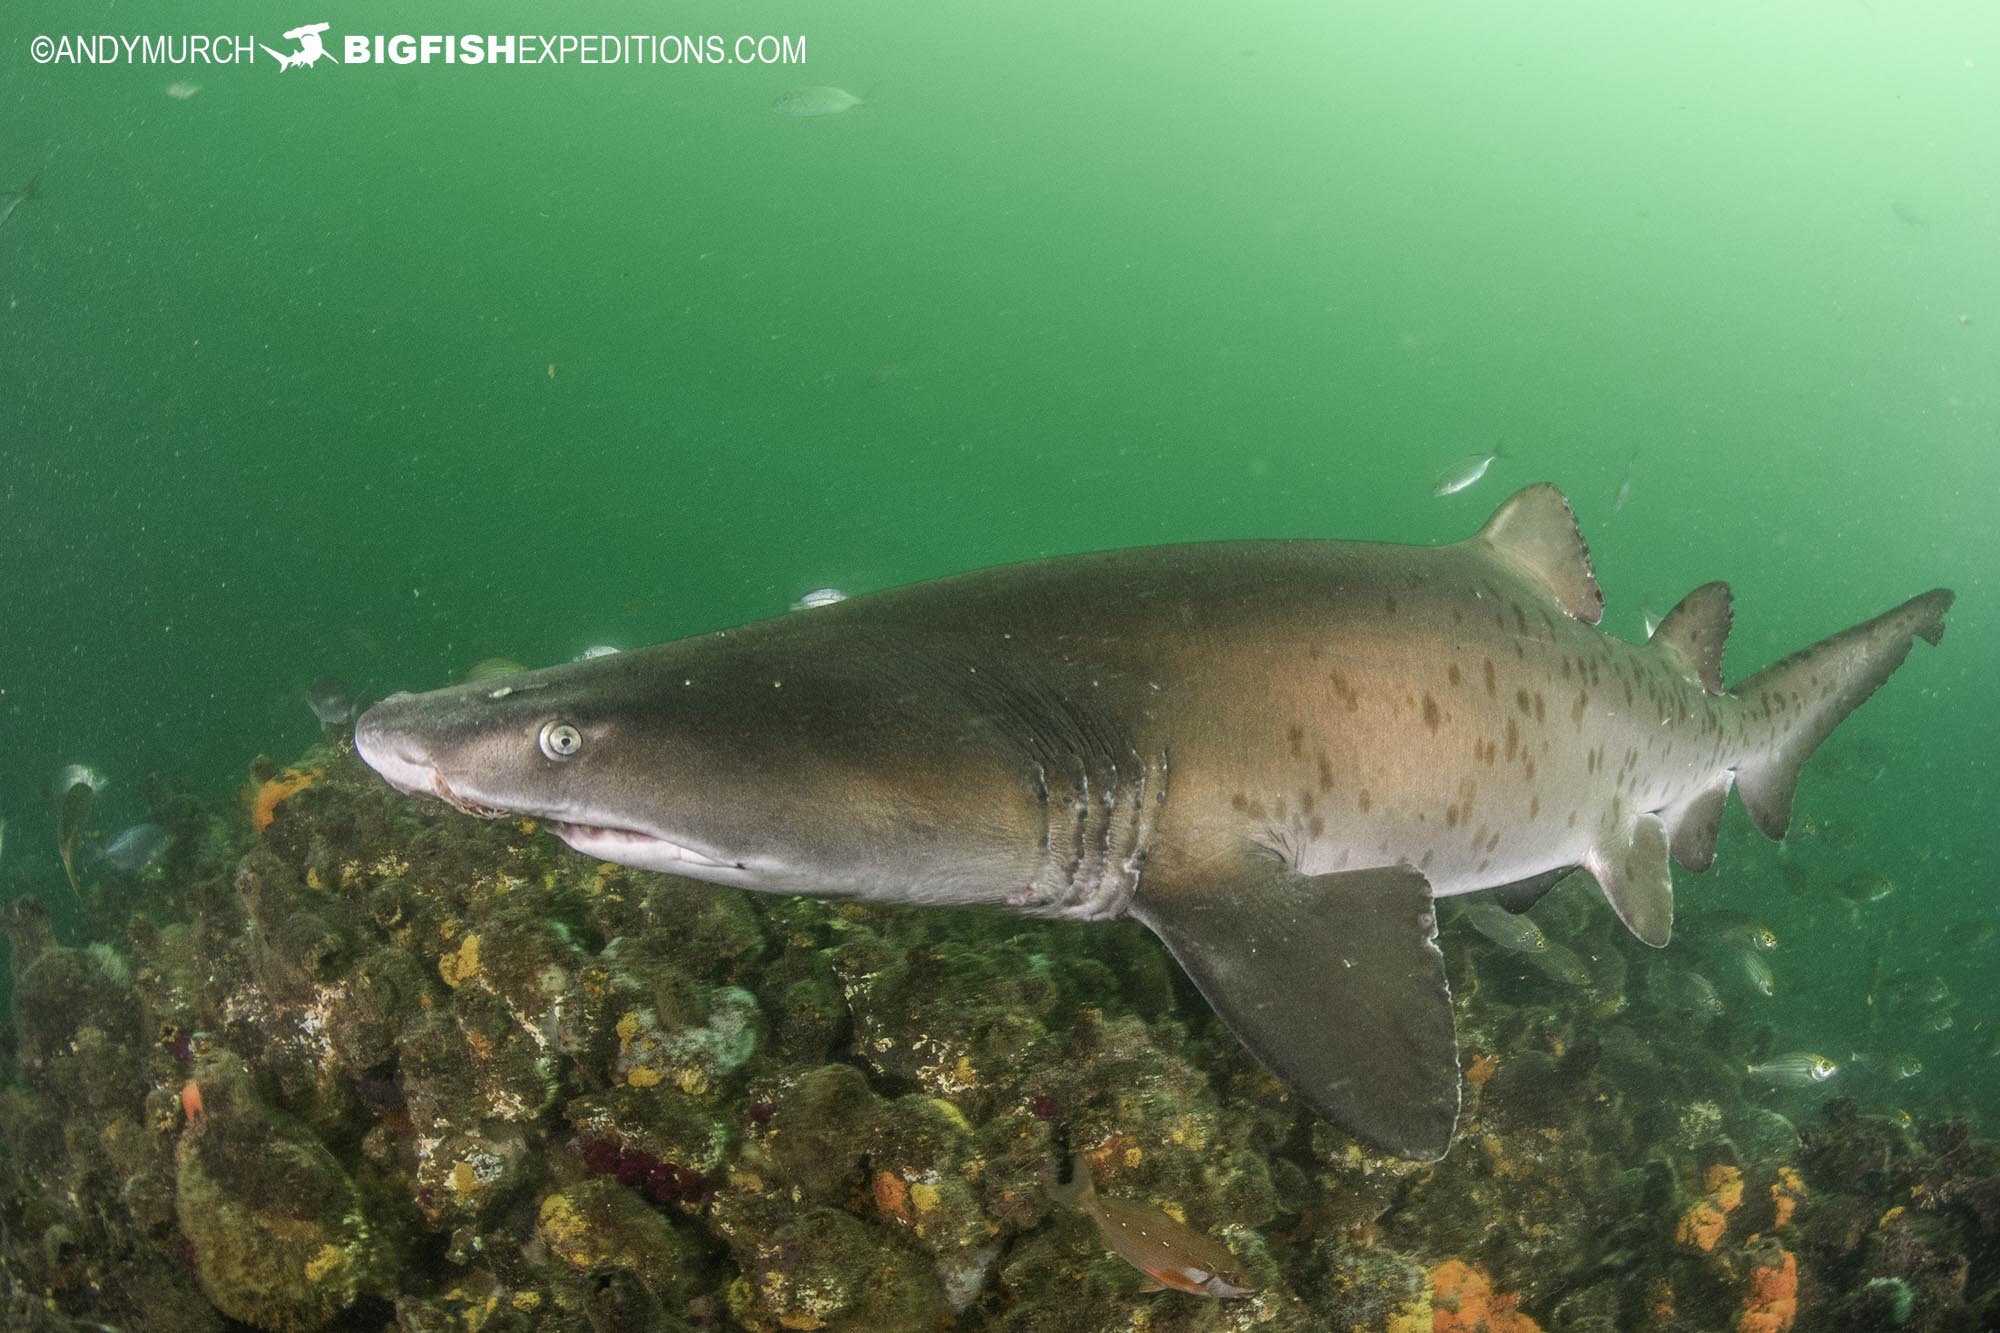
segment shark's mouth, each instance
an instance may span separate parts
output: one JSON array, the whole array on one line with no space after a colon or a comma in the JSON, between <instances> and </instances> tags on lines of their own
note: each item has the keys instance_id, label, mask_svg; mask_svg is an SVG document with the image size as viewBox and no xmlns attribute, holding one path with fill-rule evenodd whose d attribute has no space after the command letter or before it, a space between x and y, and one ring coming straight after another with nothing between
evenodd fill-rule
<instances>
[{"instance_id":1,"label":"shark's mouth","mask_svg":"<svg viewBox=\"0 0 2000 1333\"><path fill-rule=\"evenodd\" d=\"M599 859L651 869L692 874L702 870L723 871L741 871L747 868L743 862L723 860L652 834L613 826L567 822L551 819L545 821L545 827L576 851Z\"/></svg>"},{"instance_id":2,"label":"shark's mouth","mask_svg":"<svg viewBox=\"0 0 2000 1333\"><path fill-rule=\"evenodd\" d=\"M460 795L454 791L440 774L433 771L430 786L432 794L462 812L479 818L497 819L514 812L502 808L483 805Z\"/></svg>"}]
</instances>

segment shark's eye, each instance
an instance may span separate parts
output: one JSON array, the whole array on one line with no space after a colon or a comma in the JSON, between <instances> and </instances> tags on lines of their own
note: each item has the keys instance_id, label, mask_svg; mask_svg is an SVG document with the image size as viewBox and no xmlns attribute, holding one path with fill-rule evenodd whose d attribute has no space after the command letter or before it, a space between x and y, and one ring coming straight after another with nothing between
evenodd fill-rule
<instances>
[{"instance_id":1,"label":"shark's eye","mask_svg":"<svg viewBox=\"0 0 2000 1333\"><path fill-rule=\"evenodd\" d=\"M574 727L564 722L553 721L543 725L539 735L539 746L544 755L553 760L563 760L574 755L581 748L582 738Z\"/></svg>"}]
</instances>

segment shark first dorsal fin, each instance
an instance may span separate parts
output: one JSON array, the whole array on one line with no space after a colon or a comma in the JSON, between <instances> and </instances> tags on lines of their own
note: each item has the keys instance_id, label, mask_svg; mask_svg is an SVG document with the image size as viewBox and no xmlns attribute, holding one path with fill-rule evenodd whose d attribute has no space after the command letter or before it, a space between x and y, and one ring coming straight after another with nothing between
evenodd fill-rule
<instances>
[{"instance_id":1,"label":"shark first dorsal fin","mask_svg":"<svg viewBox=\"0 0 2000 1333\"><path fill-rule=\"evenodd\" d=\"M1130 912L1158 934L1209 1002L1246 1047L1313 1109L1369 1145L1408 1158L1435 1161L1448 1147L1459 1109L1460 1085L1453 1015L1429 884L1421 873L1406 865L1312 876L1300 875L1265 852L1248 851L1225 869L1204 871L1197 882L1141 890Z\"/></svg>"},{"instance_id":2,"label":"shark first dorsal fin","mask_svg":"<svg viewBox=\"0 0 2000 1333\"><path fill-rule=\"evenodd\" d=\"M1588 551L1568 502L1557 488L1545 482L1527 487L1503 502L1471 541L1545 590L1571 617L1594 626L1601 621L1605 601L1593 571Z\"/></svg>"},{"instance_id":3,"label":"shark first dorsal fin","mask_svg":"<svg viewBox=\"0 0 2000 1333\"><path fill-rule=\"evenodd\" d=\"M1710 582L1691 591L1660 622L1649 641L1649 647L1670 659L1683 674L1698 682L1707 693L1717 695L1724 693L1722 670L1723 652L1733 617L1731 591L1725 582Z\"/></svg>"}]
</instances>

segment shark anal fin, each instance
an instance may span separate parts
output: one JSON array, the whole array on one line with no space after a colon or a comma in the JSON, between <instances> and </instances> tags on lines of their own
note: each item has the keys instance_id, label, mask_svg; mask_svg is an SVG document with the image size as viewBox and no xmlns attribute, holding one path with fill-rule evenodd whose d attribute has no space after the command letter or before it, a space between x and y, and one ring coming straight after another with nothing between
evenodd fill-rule
<instances>
[{"instance_id":1,"label":"shark anal fin","mask_svg":"<svg viewBox=\"0 0 2000 1333\"><path fill-rule=\"evenodd\" d=\"M1542 482L1523 489L1501 504L1472 541L1543 589L1573 618L1594 625L1601 621L1605 597L1596 581L1587 548L1567 500L1555 486Z\"/></svg>"},{"instance_id":2,"label":"shark anal fin","mask_svg":"<svg viewBox=\"0 0 2000 1333\"><path fill-rule=\"evenodd\" d=\"M1649 641L1649 647L1669 658L1682 673L1699 683L1707 694L1724 694L1722 670L1723 651L1733 618L1731 594L1727 583L1711 582L1692 590L1663 618Z\"/></svg>"},{"instance_id":3,"label":"shark anal fin","mask_svg":"<svg viewBox=\"0 0 2000 1333\"><path fill-rule=\"evenodd\" d=\"M1496 903L1509 912L1517 915L1527 912L1560 882L1580 867L1569 865L1521 880L1495 887L1489 892Z\"/></svg>"},{"instance_id":4,"label":"shark anal fin","mask_svg":"<svg viewBox=\"0 0 2000 1333\"><path fill-rule=\"evenodd\" d=\"M1459 1110L1460 1085L1453 1015L1430 888L1422 874L1407 865L1303 877L1262 852L1247 852L1226 871L1210 872L1198 883L1142 888L1130 911L1157 934L1220 1016L1247 1048L1314 1110L1371 1146L1411 1159L1434 1160L1446 1152Z\"/></svg>"},{"instance_id":5,"label":"shark anal fin","mask_svg":"<svg viewBox=\"0 0 2000 1333\"><path fill-rule=\"evenodd\" d=\"M1657 814L1641 814L1628 825L1612 828L1588 854L1585 863L1598 881L1614 911L1634 936L1652 947L1663 947L1670 941L1673 909L1669 844L1665 824Z\"/></svg>"}]
</instances>

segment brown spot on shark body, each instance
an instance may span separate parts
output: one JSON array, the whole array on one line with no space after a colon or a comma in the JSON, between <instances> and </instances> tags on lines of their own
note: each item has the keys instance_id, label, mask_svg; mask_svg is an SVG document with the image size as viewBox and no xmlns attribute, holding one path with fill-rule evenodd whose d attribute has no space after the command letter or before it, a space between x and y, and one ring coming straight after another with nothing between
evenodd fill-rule
<instances>
[{"instance_id":1,"label":"brown spot on shark body","mask_svg":"<svg viewBox=\"0 0 2000 1333\"><path fill-rule=\"evenodd\" d=\"M1358 810L1364 814L1372 808L1372 798L1368 788L1363 788L1358 791L1356 802Z\"/></svg>"},{"instance_id":2,"label":"brown spot on shark body","mask_svg":"<svg viewBox=\"0 0 2000 1333\"><path fill-rule=\"evenodd\" d=\"M1460 686L1462 677L1459 666L1454 663L1448 665L1447 674L1449 683L1453 686Z\"/></svg>"},{"instance_id":3,"label":"brown spot on shark body","mask_svg":"<svg viewBox=\"0 0 2000 1333\"><path fill-rule=\"evenodd\" d=\"M1484 680L1486 690L1489 696L1496 695L1496 675L1494 666L1490 657L1483 659Z\"/></svg>"},{"instance_id":4,"label":"brown spot on shark body","mask_svg":"<svg viewBox=\"0 0 2000 1333\"><path fill-rule=\"evenodd\" d=\"M1430 732L1434 735L1438 732L1441 725L1441 711L1436 701L1430 694L1426 693L1422 699L1422 711L1424 722Z\"/></svg>"}]
</instances>

